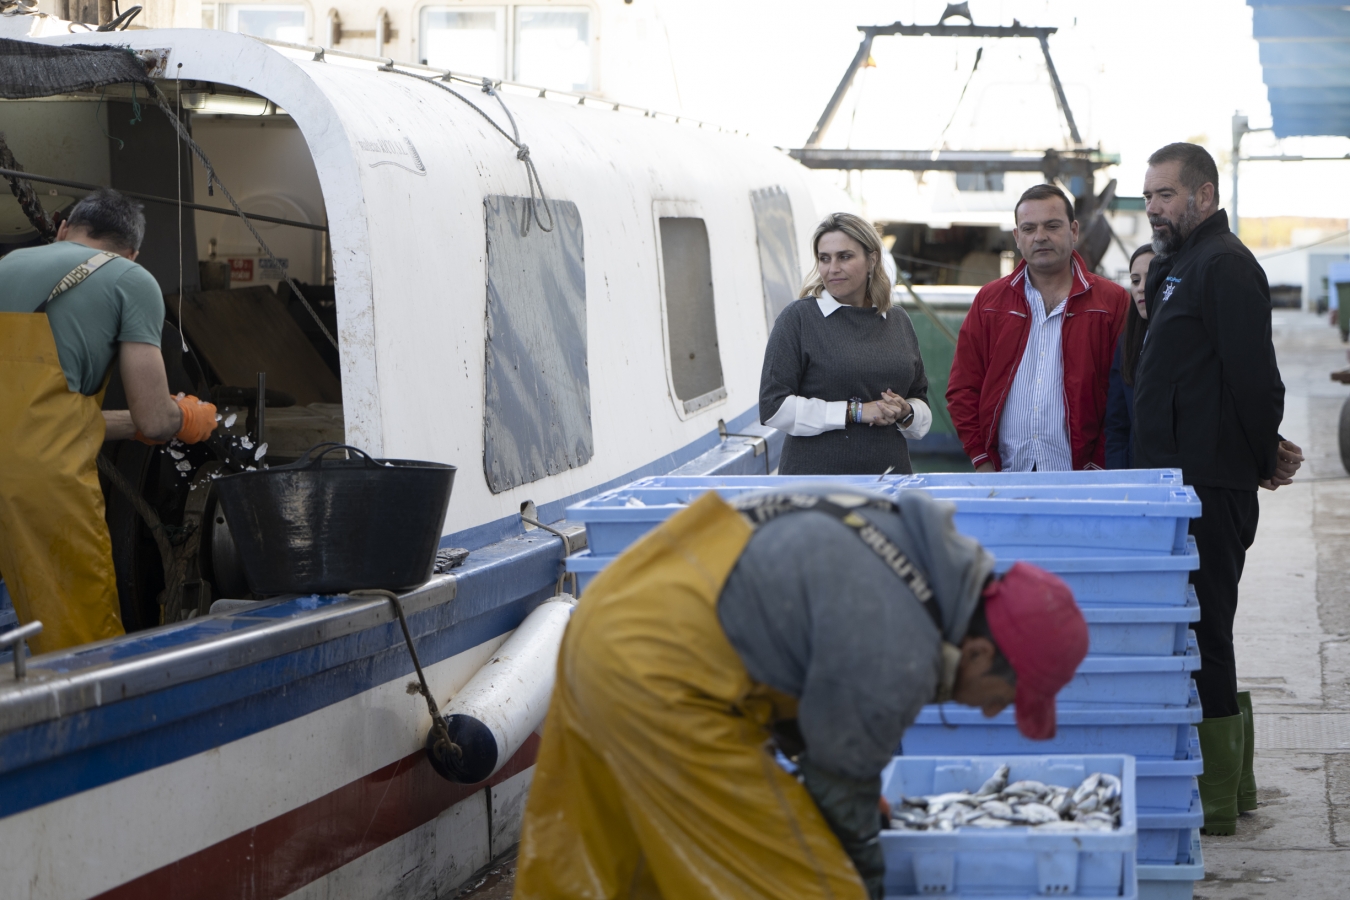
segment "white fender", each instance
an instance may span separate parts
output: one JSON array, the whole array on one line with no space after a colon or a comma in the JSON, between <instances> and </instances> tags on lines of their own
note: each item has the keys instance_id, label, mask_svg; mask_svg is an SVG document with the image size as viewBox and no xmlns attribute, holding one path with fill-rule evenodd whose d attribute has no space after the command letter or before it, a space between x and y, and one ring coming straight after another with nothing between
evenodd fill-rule
<instances>
[{"instance_id":1,"label":"white fender","mask_svg":"<svg viewBox=\"0 0 1350 900\"><path fill-rule=\"evenodd\" d=\"M459 754L439 754L434 750L435 730L427 736L428 754L436 771L451 781L466 783L482 782L503 767L543 721L555 681L555 673L562 637L576 601L571 595L560 595L541 604L530 613L494 655L447 704L442 713L452 740L460 749Z\"/></svg>"}]
</instances>

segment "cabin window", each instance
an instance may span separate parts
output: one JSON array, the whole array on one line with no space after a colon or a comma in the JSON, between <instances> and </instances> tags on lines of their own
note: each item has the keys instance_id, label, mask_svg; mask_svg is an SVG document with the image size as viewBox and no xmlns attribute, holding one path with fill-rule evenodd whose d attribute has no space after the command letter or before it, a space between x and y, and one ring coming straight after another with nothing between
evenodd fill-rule
<instances>
[{"instance_id":1,"label":"cabin window","mask_svg":"<svg viewBox=\"0 0 1350 900\"><path fill-rule=\"evenodd\" d=\"M505 23L507 7L464 8L424 7L421 13L421 56L423 64L494 78L505 77L506 42Z\"/></svg>"},{"instance_id":2,"label":"cabin window","mask_svg":"<svg viewBox=\"0 0 1350 900\"><path fill-rule=\"evenodd\" d=\"M755 223L767 324L770 331L779 314L797 298L802 279L799 263L794 220L789 197L780 186L750 192Z\"/></svg>"},{"instance_id":3,"label":"cabin window","mask_svg":"<svg viewBox=\"0 0 1350 900\"><path fill-rule=\"evenodd\" d=\"M982 192L1004 192L1004 172L957 172L955 175L957 191Z\"/></svg>"},{"instance_id":4,"label":"cabin window","mask_svg":"<svg viewBox=\"0 0 1350 900\"><path fill-rule=\"evenodd\" d=\"M591 87L590 12L583 7L520 6L515 9L515 80L528 84L574 91L587 91Z\"/></svg>"},{"instance_id":5,"label":"cabin window","mask_svg":"<svg viewBox=\"0 0 1350 900\"><path fill-rule=\"evenodd\" d=\"M575 203L549 200L554 226L551 232L543 231L528 213L529 198L495 195L484 199L487 253L486 378L484 416L484 470L491 492L498 493L588 463L593 453L588 370L586 293L582 223Z\"/></svg>"},{"instance_id":6,"label":"cabin window","mask_svg":"<svg viewBox=\"0 0 1350 900\"><path fill-rule=\"evenodd\" d=\"M307 22L308 8L303 5L256 4L223 4L223 19L224 29L265 39L296 43L307 43L309 39L309 30Z\"/></svg>"},{"instance_id":7,"label":"cabin window","mask_svg":"<svg viewBox=\"0 0 1350 900\"><path fill-rule=\"evenodd\" d=\"M704 219L690 217L660 217L659 222L667 331L672 387L686 414L693 413L726 397L718 341L708 235Z\"/></svg>"},{"instance_id":8,"label":"cabin window","mask_svg":"<svg viewBox=\"0 0 1350 900\"><path fill-rule=\"evenodd\" d=\"M471 7L429 6L422 9L419 59L426 65L495 78L509 78L523 83L560 90L584 91L593 89L592 14L588 7L502 4Z\"/></svg>"}]
</instances>

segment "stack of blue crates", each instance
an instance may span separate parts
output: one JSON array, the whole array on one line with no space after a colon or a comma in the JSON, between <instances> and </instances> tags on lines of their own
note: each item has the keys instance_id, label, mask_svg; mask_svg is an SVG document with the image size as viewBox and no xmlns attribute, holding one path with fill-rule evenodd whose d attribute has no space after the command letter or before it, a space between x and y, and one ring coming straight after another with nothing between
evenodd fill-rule
<instances>
[{"instance_id":1,"label":"stack of blue crates","mask_svg":"<svg viewBox=\"0 0 1350 900\"><path fill-rule=\"evenodd\" d=\"M1202 766L1195 727L1202 715L1190 676L1200 662L1189 624L1199 619L1199 607L1187 578L1199 563L1188 520L1200 514L1200 503L1176 469L1057 473L937 474L886 477L850 476L793 479L769 476L662 476L647 478L568 508L568 520L587 524L589 550L566 561L582 589L606 564L643 535L710 489L725 497L795 483L835 483L887 494L917 488L956 505L956 528L979 541L996 557L999 572L1024 559L1057 574L1071 587L1089 625L1090 653L1058 700L1058 735L1049 742L1032 742L1019 735L1011 709L989 720L978 710L952 705L926 707L904 737L905 757L1128 754L1136 758L1138 838L1136 856L1140 900L1191 898L1192 881L1204 877L1197 832L1203 820L1196 784Z\"/></svg>"}]
</instances>

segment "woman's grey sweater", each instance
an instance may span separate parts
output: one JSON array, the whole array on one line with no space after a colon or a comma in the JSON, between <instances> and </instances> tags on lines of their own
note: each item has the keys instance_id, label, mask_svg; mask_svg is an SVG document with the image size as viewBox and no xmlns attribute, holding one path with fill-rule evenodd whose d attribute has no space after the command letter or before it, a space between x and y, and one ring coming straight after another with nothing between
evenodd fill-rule
<instances>
[{"instance_id":1,"label":"woman's grey sweater","mask_svg":"<svg viewBox=\"0 0 1350 900\"><path fill-rule=\"evenodd\" d=\"M841 307L826 318L812 296L792 302L778 317L766 348L761 380L760 422L768 422L790 395L841 402L857 397L866 402L878 400L886 390L927 403L928 384L914 327L905 311L893 305L884 318L870 308ZM843 429L806 437L786 436L779 470L781 474L880 474L889 468L908 475L912 470L907 441L894 425L872 427L850 423Z\"/></svg>"}]
</instances>

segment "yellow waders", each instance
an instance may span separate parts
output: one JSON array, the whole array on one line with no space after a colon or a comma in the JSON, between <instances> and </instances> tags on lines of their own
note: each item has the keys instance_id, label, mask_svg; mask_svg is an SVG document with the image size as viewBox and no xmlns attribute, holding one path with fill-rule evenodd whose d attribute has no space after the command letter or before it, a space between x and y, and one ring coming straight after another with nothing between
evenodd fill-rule
<instances>
[{"instance_id":1,"label":"yellow waders","mask_svg":"<svg viewBox=\"0 0 1350 900\"><path fill-rule=\"evenodd\" d=\"M516 900L604 900L627 898L723 900L742 898L867 900L861 879L806 790L773 761L768 725L775 717L795 714L795 701L752 681L720 626L715 609L723 584L752 534L749 524L711 493L665 523L609 566L589 587L566 632L523 827L515 895Z\"/></svg>"},{"instance_id":2,"label":"yellow waders","mask_svg":"<svg viewBox=\"0 0 1350 900\"><path fill-rule=\"evenodd\" d=\"M21 624L41 619L45 629L29 642L35 655L123 634L104 501L97 477L96 457L104 438L105 424L101 414L102 392L92 398L68 389L46 313L0 313L0 567Z\"/></svg>"}]
</instances>

